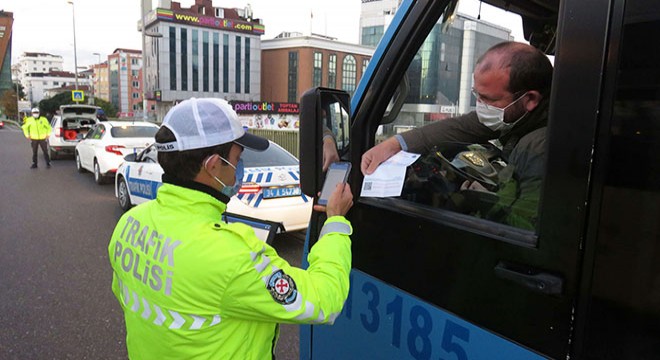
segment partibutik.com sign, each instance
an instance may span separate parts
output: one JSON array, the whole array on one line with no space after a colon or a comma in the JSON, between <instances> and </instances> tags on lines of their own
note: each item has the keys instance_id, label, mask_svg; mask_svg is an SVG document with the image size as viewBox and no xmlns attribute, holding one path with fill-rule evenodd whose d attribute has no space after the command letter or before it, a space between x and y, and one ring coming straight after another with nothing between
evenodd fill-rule
<instances>
[{"instance_id":1,"label":"partibutik.com sign","mask_svg":"<svg viewBox=\"0 0 660 360\"><path fill-rule=\"evenodd\" d=\"M265 29L264 25L256 23L243 21L232 19L226 19L207 16L203 16L180 12L179 12L168 9L157 8L156 11L156 16L158 20L187 24L211 28L261 35L265 34Z\"/></svg>"}]
</instances>

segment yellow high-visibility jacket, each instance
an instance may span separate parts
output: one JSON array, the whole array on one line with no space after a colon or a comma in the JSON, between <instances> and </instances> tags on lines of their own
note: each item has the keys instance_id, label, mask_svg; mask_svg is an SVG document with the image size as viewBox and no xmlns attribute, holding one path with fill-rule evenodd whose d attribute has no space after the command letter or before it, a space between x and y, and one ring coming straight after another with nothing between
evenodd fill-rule
<instances>
[{"instance_id":1,"label":"yellow high-visibility jacket","mask_svg":"<svg viewBox=\"0 0 660 360\"><path fill-rule=\"evenodd\" d=\"M156 199L133 208L122 216L114 231L108 249L113 275L112 289L124 310L128 351L130 359L271 359L279 331L278 323L332 323L340 313L349 291L349 274L351 267L351 225L343 216L327 218L319 240L308 253L309 268L305 270L291 266L269 245L257 238L252 228L240 223L225 224L220 219L227 206L212 189L194 189L165 182L159 189Z\"/></svg>"},{"instance_id":2,"label":"yellow high-visibility jacket","mask_svg":"<svg viewBox=\"0 0 660 360\"><path fill-rule=\"evenodd\" d=\"M39 118L29 117L25 119L25 122L22 126L23 131L26 138L33 140L41 140L45 139L51 134L52 128L48 121L45 117L41 116Z\"/></svg>"}]
</instances>

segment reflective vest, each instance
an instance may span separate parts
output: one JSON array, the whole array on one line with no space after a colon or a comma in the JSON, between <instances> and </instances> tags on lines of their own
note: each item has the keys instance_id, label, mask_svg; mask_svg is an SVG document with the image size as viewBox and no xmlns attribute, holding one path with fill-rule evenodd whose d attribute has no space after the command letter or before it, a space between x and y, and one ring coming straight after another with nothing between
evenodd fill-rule
<instances>
[{"instance_id":1,"label":"reflective vest","mask_svg":"<svg viewBox=\"0 0 660 360\"><path fill-rule=\"evenodd\" d=\"M24 120L25 123L22 126L23 131L26 138L33 140L42 140L47 138L52 130L52 128L46 118L42 116L36 119L33 117L29 117Z\"/></svg>"},{"instance_id":2,"label":"reflective vest","mask_svg":"<svg viewBox=\"0 0 660 360\"><path fill-rule=\"evenodd\" d=\"M204 192L166 183L159 188L156 199L133 208L122 216L113 233L108 249L113 275L112 290L124 309L129 357L133 359L271 359L279 331L278 323L333 323L341 311L348 294L351 263L351 224L341 216L330 217L325 223L319 240L309 252L309 268L305 270L291 266L270 246L256 237L252 228L240 223L225 224L220 219L227 205Z\"/></svg>"}]
</instances>

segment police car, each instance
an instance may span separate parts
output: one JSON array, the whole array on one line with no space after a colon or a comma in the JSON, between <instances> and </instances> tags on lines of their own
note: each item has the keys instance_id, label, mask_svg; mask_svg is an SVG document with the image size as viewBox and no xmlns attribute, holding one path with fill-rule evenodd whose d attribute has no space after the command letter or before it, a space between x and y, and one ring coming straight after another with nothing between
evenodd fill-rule
<instances>
[{"instance_id":1,"label":"police car","mask_svg":"<svg viewBox=\"0 0 660 360\"><path fill-rule=\"evenodd\" d=\"M243 184L238 194L233 197L226 208L229 213L279 224L277 232L300 230L307 227L312 209L312 199L301 193L298 159L275 143L271 142L267 151L258 152L245 148L241 156L245 167ZM161 178L163 171L157 161L157 149L152 145L137 154L129 154L117 170L115 181L115 194L122 209L127 210L132 206L155 198L158 188L162 185Z\"/></svg>"}]
</instances>

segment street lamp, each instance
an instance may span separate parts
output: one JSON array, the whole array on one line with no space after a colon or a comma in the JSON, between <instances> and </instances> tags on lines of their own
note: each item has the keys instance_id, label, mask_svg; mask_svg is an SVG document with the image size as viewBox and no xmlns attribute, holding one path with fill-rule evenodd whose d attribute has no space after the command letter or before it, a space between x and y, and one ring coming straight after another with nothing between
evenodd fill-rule
<instances>
[{"instance_id":1,"label":"street lamp","mask_svg":"<svg viewBox=\"0 0 660 360\"><path fill-rule=\"evenodd\" d=\"M98 59L98 63L96 67L96 71L94 73L94 81L92 82L93 90L93 95L95 98L98 97L96 93L97 92L99 88L98 83L99 77L101 70L100 71L101 63L101 54L97 52L96 52L92 55L97 55Z\"/></svg>"},{"instance_id":2,"label":"street lamp","mask_svg":"<svg viewBox=\"0 0 660 360\"><path fill-rule=\"evenodd\" d=\"M73 0L68 0L67 3L72 5L73 26L74 48L74 63L75 85L75 89L77 92L78 88L78 75L77 68L78 70L77 61L77 57L76 40L75 19L75 6Z\"/></svg>"}]
</instances>

